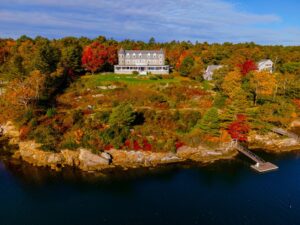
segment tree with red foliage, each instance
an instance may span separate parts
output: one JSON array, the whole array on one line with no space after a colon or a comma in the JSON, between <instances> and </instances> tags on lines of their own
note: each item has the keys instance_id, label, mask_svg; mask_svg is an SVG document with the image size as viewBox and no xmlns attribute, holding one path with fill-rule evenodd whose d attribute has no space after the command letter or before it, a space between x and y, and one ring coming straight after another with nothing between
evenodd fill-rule
<instances>
[{"instance_id":1,"label":"tree with red foliage","mask_svg":"<svg viewBox=\"0 0 300 225\"><path fill-rule=\"evenodd\" d=\"M244 63L239 65L240 71L243 76L247 75L249 72L257 70L257 66L255 62L252 60L246 60Z\"/></svg>"},{"instance_id":2,"label":"tree with red foliage","mask_svg":"<svg viewBox=\"0 0 300 225\"><path fill-rule=\"evenodd\" d=\"M109 144L105 146L104 149L104 150L108 150L106 151L113 149L115 147L113 145Z\"/></svg>"},{"instance_id":3,"label":"tree with red foliage","mask_svg":"<svg viewBox=\"0 0 300 225\"><path fill-rule=\"evenodd\" d=\"M247 120L246 116L242 114L238 114L236 117L236 120L231 123L228 127L228 132L231 136L232 139L243 142L247 142L247 137L250 130L250 128L248 124L247 125Z\"/></svg>"},{"instance_id":4,"label":"tree with red foliage","mask_svg":"<svg viewBox=\"0 0 300 225\"><path fill-rule=\"evenodd\" d=\"M144 139L143 142L143 150L146 151L151 151L152 150L152 146L147 139Z\"/></svg>"},{"instance_id":5,"label":"tree with red foliage","mask_svg":"<svg viewBox=\"0 0 300 225\"><path fill-rule=\"evenodd\" d=\"M185 144L183 142L179 141L178 140L175 144L176 150L184 146Z\"/></svg>"},{"instance_id":6,"label":"tree with red foliage","mask_svg":"<svg viewBox=\"0 0 300 225\"><path fill-rule=\"evenodd\" d=\"M82 56L82 66L93 74L97 71L102 70L105 66L106 65L110 65L110 66L114 65L117 61L117 52L116 47L112 46L107 47L103 45L96 41L89 45L84 48Z\"/></svg>"},{"instance_id":7,"label":"tree with red foliage","mask_svg":"<svg viewBox=\"0 0 300 225\"><path fill-rule=\"evenodd\" d=\"M296 106L299 110L300 108L300 99L294 99L293 102Z\"/></svg>"},{"instance_id":8,"label":"tree with red foliage","mask_svg":"<svg viewBox=\"0 0 300 225\"><path fill-rule=\"evenodd\" d=\"M133 143L133 149L137 151L142 149L142 148L137 140L134 140Z\"/></svg>"},{"instance_id":9,"label":"tree with red foliage","mask_svg":"<svg viewBox=\"0 0 300 225\"><path fill-rule=\"evenodd\" d=\"M136 151L142 150L145 151L150 151L152 150L152 146L147 139L143 139L142 144L139 143L138 140L132 140L132 141L128 139L124 142L124 145L125 149L132 149Z\"/></svg>"}]
</instances>

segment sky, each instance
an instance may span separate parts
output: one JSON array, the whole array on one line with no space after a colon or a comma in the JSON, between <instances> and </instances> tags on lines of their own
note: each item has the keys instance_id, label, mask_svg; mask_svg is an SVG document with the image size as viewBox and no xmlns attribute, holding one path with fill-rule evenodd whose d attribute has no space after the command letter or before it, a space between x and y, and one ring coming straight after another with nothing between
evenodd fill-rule
<instances>
[{"instance_id":1,"label":"sky","mask_svg":"<svg viewBox=\"0 0 300 225\"><path fill-rule=\"evenodd\" d=\"M17 38L23 34L31 37L40 36L51 38L59 38L67 36L83 36L94 38L101 35L118 40L130 39L148 41L152 36L159 42L179 40L215 43L231 42L235 43L244 42L255 42L259 44L278 45L300 45L300 0L294 0L167 0L0 0L0 38Z\"/></svg>"}]
</instances>

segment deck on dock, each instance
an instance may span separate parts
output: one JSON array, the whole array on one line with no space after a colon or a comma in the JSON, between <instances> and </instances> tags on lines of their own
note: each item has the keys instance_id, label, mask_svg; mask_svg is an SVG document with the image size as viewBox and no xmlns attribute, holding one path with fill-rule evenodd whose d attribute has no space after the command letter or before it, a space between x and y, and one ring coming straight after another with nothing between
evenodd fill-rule
<instances>
[{"instance_id":1,"label":"deck on dock","mask_svg":"<svg viewBox=\"0 0 300 225\"><path fill-rule=\"evenodd\" d=\"M278 166L275 165L269 162L264 161L264 160L253 153L245 147L243 146L237 142L235 142L235 148L240 152L249 158L256 162L256 164L252 165L251 166L252 169L256 170L256 171L261 173L265 172L269 172L278 169Z\"/></svg>"},{"instance_id":2,"label":"deck on dock","mask_svg":"<svg viewBox=\"0 0 300 225\"><path fill-rule=\"evenodd\" d=\"M279 167L269 162L264 162L266 163L260 163L253 165L251 165L251 168L257 171L262 173L265 172L269 172L275 170L279 169L277 168Z\"/></svg>"}]
</instances>

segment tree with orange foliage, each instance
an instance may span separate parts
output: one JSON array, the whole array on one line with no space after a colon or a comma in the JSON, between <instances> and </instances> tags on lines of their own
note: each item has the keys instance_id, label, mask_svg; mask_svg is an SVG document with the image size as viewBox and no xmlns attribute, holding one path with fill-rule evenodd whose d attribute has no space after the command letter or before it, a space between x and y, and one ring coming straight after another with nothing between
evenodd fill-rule
<instances>
[{"instance_id":1,"label":"tree with orange foliage","mask_svg":"<svg viewBox=\"0 0 300 225\"><path fill-rule=\"evenodd\" d=\"M183 62L188 55L188 52L187 51L183 51L180 55L180 56L177 61L175 69L176 68L178 71L181 66Z\"/></svg>"},{"instance_id":2,"label":"tree with orange foliage","mask_svg":"<svg viewBox=\"0 0 300 225\"><path fill-rule=\"evenodd\" d=\"M4 96L8 103L18 108L18 107L27 110L30 103L32 103L38 100L40 96L40 94L44 88L45 86L45 76L40 73L40 71L36 70L32 72L31 73L29 77L28 77L24 80L20 79L16 79L11 82L10 83L7 88L7 91Z\"/></svg>"},{"instance_id":3,"label":"tree with orange foliage","mask_svg":"<svg viewBox=\"0 0 300 225\"><path fill-rule=\"evenodd\" d=\"M257 99L261 96L270 96L273 94L276 87L276 81L275 76L267 71L258 71L254 72L250 79L250 89L251 87L253 94L254 92L254 105L256 105L257 101Z\"/></svg>"},{"instance_id":4,"label":"tree with orange foliage","mask_svg":"<svg viewBox=\"0 0 300 225\"><path fill-rule=\"evenodd\" d=\"M12 48L15 44L15 42L11 41L1 41L0 44L0 65L1 65L7 61L9 54L11 54L11 50Z\"/></svg>"}]
</instances>

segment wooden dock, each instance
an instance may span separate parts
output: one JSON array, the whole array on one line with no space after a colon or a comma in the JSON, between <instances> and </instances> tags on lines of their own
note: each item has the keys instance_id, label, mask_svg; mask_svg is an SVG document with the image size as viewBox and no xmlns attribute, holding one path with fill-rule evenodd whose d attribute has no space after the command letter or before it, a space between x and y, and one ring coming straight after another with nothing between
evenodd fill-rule
<instances>
[{"instance_id":1,"label":"wooden dock","mask_svg":"<svg viewBox=\"0 0 300 225\"><path fill-rule=\"evenodd\" d=\"M255 170L260 173L273 171L278 169L278 166L275 165L269 162L267 162L262 159L253 153L248 149L237 142L235 142L235 148L240 152L255 162L257 163L253 165L251 165L251 168Z\"/></svg>"},{"instance_id":2,"label":"wooden dock","mask_svg":"<svg viewBox=\"0 0 300 225\"><path fill-rule=\"evenodd\" d=\"M273 127L272 132L285 136L292 138L300 142L300 137L296 134L285 130L281 128L274 128Z\"/></svg>"}]
</instances>

